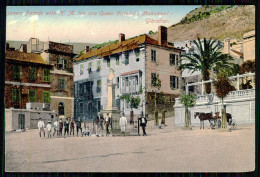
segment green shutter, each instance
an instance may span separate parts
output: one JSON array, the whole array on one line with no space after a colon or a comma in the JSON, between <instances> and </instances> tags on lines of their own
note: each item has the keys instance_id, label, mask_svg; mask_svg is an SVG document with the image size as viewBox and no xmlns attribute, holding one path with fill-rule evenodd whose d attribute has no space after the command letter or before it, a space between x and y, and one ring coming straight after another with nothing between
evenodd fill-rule
<instances>
[{"instance_id":1,"label":"green shutter","mask_svg":"<svg viewBox=\"0 0 260 177\"><path fill-rule=\"evenodd\" d=\"M12 89L12 102L15 102L16 100L16 89Z\"/></svg>"},{"instance_id":2,"label":"green shutter","mask_svg":"<svg viewBox=\"0 0 260 177\"><path fill-rule=\"evenodd\" d=\"M50 92L48 91L43 91L43 103L50 103Z\"/></svg>"},{"instance_id":3,"label":"green shutter","mask_svg":"<svg viewBox=\"0 0 260 177\"><path fill-rule=\"evenodd\" d=\"M66 59L64 59L64 69L67 69L68 60Z\"/></svg>"}]
</instances>

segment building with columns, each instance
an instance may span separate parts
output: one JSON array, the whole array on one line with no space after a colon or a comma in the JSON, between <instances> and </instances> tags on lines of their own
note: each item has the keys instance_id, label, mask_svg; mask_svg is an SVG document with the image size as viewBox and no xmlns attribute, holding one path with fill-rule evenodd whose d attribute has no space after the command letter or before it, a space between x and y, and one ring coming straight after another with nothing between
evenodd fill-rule
<instances>
[{"instance_id":1,"label":"building with columns","mask_svg":"<svg viewBox=\"0 0 260 177\"><path fill-rule=\"evenodd\" d=\"M142 35L128 39L125 39L125 34L119 34L119 38L118 42L91 51L87 46L84 54L75 60L73 68L74 73L75 117L79 117L87 119L93 119L100 110L106 109L107 103L107 80L111 67L114 71L115 76L113 82L116 86L115 92L116 98L116 103L118 110L125 113L128 118L130 114L130 106L126 101L118 99L120 95L128 94L141 99L140 107L133 110L135 115L140 114L142 110L145 114L149 114L153 111L149 112L148 107L151 103L149 100L149 94L153 91L162 92L163 96L168 104L172 106L174 99L172 98L179 96L181 91L181 72L178 68L180 64L180 57L181 49L178 49L171 45L167 41L167 27L160 26L158 31L159 33L159 39L158 41L151 38L147 35ZM154 80L158 74L161 81L161 86L160 90L156 90L154 86ZM168 115L170 116L170 110Z\"/></svg>"}]
</instances>

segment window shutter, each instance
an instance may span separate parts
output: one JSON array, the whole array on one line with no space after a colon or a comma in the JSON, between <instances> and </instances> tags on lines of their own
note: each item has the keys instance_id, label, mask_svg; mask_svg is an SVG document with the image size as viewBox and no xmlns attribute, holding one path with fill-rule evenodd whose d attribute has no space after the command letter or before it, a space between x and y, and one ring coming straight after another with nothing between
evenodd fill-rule
<instances>
[{"instance_id":1,"label":"window shutter","mask_svg":"<svg viewBox=\"0 0 260 177\"><path fill-rule=\"evenodd\" d=\"M64 59L64 69L67 69L68 68L67 64L68 66L68 60L66 59Z\"/></svg>"},{"instance_id":2,"label":"window shutter","mask_svg":"<svg viewBox=\"0 0 260 177\"><path fill-rule=\"evenodd\" d=\"M179 87L179 79L180 78L176 77L176 84L177 82L176 86L177 90Z\"/></svg>"},{"instance_id":3,"label":"window shutter","mask_svg":"<svg viewBox=\"0 0 260 177\"><path fill-rule=\"evenodd\" d=\"M179 56L177 54L176 56L176 65L178 66L179 61L177 60L179 60Z\"/></svg>"},{"instance_id":4,"label":"window shutter","mask_svg":"<svg viewBox=\"0 0 260 177\"><path fill-rule=\"evenodd\" d=\"M15 102L16 100L16 90L14 89L12 89L12 101Z\"/></svg>"}]
</instances>

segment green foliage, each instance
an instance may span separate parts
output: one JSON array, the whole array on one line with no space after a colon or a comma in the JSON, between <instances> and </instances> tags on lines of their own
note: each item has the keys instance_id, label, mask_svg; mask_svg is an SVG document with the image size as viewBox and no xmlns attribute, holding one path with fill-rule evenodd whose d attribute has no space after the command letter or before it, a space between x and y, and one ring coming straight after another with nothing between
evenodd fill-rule
<instances>
[{"instance_id":1,"label":"green foliage","mask_svg":"<svg viewBox=\"0 0 260 177\"><path fill-rule=\"evenodd\" d=\"M213 8L207 11L202 12L198 12L190 17L188 19L187 15L184 19L182 19L180 23L182 24L186 23L190 23L196 21L197 21L208 18L211 15L227 9L232 8L234 7L231 5L223 5L215 8ZM210 6L205 6L206 9L209 9ZM194 10L190 12L196 11Z\"/></svg>"},{"instance_id":2,"label":"green foliage","mask_svg":"<svg viewBox=\"0 0 260 177\"><path fill-rule=\"evenodd\" d=\"M186 107L184 108L190 108L196 105L196 98L194 94L189 95L187 94L182 94L180 98L181 103Z\"/></svg>"},{"instance_id":3,"label":"green foliage","mask_svg":"<svg viewBox=\"0 0 260 177\"><path fill-rule=\"evenodd\" d=\"M130 108L133 109L133 108L136 109L139 107L141 100L139 97L135 97L128 94L126 94L119 96L120 99L125 100L130 104Z\"/></svg>"},{"instance_id":4,"label":"green foliage","mask_svg":"<svg viewBox=\"0 0 260 177\"><path fill-rule=\"evenodd\" d=\"M256 66L255 65L255 61L251 61L249 60L245 62L239 67L239 74L243 74L247 73L252 72L252 73L255 72Z\"/></svg>"},{"instance_id":5,"label":"green foliage","mask_svg":"<svg viewBox=\"0 0 260 177\"><path fill-rule=\"evenodd\" d=\"M156 32L153 32L151 29L149 32L149 35L156 34Z\"/></svg>"},{"instance_id":6,"label":"green foliage","mask_svg":"<svg viewBox=\"0 0 260 177\"><path fill-rule=\"evenodd\" d=\"M98 44L92 47L91 50L96 49L103 48L101 47L107 46L111 44L117 43L118 41L119 40L110 41L110 40L107 42L105 42L101 44Z\"/></svg>"},{"instance_id":7,"label":"green foliage","mask_svg":"<svg viewBox=\"0 0 260 177\"><path fill-rule=\"evenodd\" d=\"M224 70L233 70L234 68L234 64L230 62L234 59L229 55L228 54L224 54L220 51L221 47L218 43L218 41L211 38L209 40L205 38L201 41L199 37L198 39L193 41L198 51L190 55L190 54L183 55L183 60L189 61L187 63L181 64L180 69L184 70L185 68L193 72L190 73L194 73L196 71L201 71L203 79L203 80L207 80L206 81L210 79L210 70L212 69L217 72L221 69ZM205 84L205 89L207 94L211 93L211 88L210 84Z\"/></svg>"},{"instance_id":8,"label":"green foliage","mask_svg":"<svg viewBox=\"0 0 260 177\"><path fill-rule=\"evenodd\" d=\"M217 96L222 99L222 103L223 102L223 98L226 97L227 94L231 91L235 90L235 89L231 84L226 74L222 73L217 76L217 80L214 80L213 82L216 92Z\"/></svg>"}]
</instances>

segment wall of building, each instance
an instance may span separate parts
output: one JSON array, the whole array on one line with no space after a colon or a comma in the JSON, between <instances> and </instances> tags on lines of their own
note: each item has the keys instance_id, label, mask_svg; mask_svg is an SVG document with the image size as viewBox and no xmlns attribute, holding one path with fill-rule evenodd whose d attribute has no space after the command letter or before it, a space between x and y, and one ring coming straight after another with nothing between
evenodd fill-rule
<instances>
[{"instance_id":1,"label":"wall of building","mask_svg":"<svg viewBox=\"0 0 260 177\"><path fill-rule=\"evenodd\" d=\"M55 96L51 96L51 104L52 110L54 110L58 115L59 111L58 109L59 107L59 103L63 103L64 105L64 116L67 117L74 117L74 97L63 97Z\"/></svg>"},{"instance_id":2,"label":"wall of building","mask_svg":"<svg viewBox=\"0 0 260 177\"><path fill-rule=\"evenodd\" d=\"M243 37L243 43L244 57L244 61L251 60L255 60L255 31L251 31L249 32L244 34Z\"/></svg>"},{"instance_id":3,"label":"wall of building","mask_svg":"<svg viewBox=\"0 0 260 177\"><path fill-rule=\"evenodd\" d=\"M40 111L36 110L18 109L5 109L5 131L19 130L18 129L18 120L19 114L24 114L25 118L25 129L34 129L38 128L38 123L40 117L44 122L46 127L48 121L55 121L57 118L57 116L55 112L51 111Z\"/></svg>"},{"instance_id":4,"label":"wall of building","mask_svg":"<svg viewBox=\"0 0 260 177\"><path fill-rule=\"evenodd\" d=\"M232 119L233 119L239 124L245 124L249 123L254 124L255 120L255 90L253 89L248 89L250 90L246 90L234 91L227 96L224 100L224 102L226 105L226 111L232 115ZM214 116L216 111L217 112L221 112L221 100L215 95L210 95L211 99L207 99L209 98L209 96L197 97L196 106L193 106L195 107L189 109L191 112L191 124L195 126L201 125L199 119L194 119L194 113L197 112L203 112L208 113L212 112ZM175 125L178 126L183 126L185 122L185 109L183 105L177 100L174 108L175 110ZM208 121L204 121L205 125L209 125Z\"/></svg>"},{"instance_id":5,"label":"wall of building","mask_svg":"<svg viewBox=\"0 0 260 177\"><path fill-rule=\"evenodd\" d=\"M107 62L104 58L100 59L99 57L94 58L85 60L82 62L78 62L74 64L74 75L75 93L75 97L79 97L75 99L75 104L79 106L79 101L83 102L84 106L84 113L79 115L83 116L83 115L87 116L88 112L87 109L89 101L93 102L93 105L96 105L97 100L101 100L101 109L106 109L107 103L107 82L108 76L110 72L111 67L114 71L115 76L113 82L117 85L117 77L120 77L121 74L132 71L138 70L142 71L142 84L144 87L145 83L144 77L145 75L145 51L143 50L140 51L139 62L136 62L136 54L134 50L130 50L129 53L129 64L125 65L125 55L120 53L119 56L119 65L116 64L116 56L110 56L110 67L107 66ZM84 101L84 96L79 96L79 83L83 83L91 81L93 82L92 89L93 97L93 101L86 99ZM97 80L101 80L102 84L100 93L96 92L97 84ZM116 85L115 94L115 99L118 99L117 95L121 95L120 89ZM88 68L90 61L92 64L92 72L89 75ZM98 61L101 61L101 71L97 72ZM130 113L130 109L123 110L128 117ZM80 65L83 65L83 73L80 74ZM140 114L141 109L133 111L137 114ZM122 101L120 106L121 110L123 106L123 102ZM142 98L145 96L138 95Z\"/></svg>"},{"instance_id":6,"label":"wall of building","mask_svg":"<svg viewBox=\"0 0 260 177\"><path fill-rule=\"evenodd\" d=\"M161 88L160 90L167 94L171 94L178 95L181 93L181 71L177 69L180 65L180 52L173 50L166 49L162 47L150 45L147 45L146 51L146 75L145 79L146 81L146 85L145 83L148 92L150 92L155 89L151 86L151 73L155 73L160 75L159 76L161 81ZM176 76L179 78L179 89L171 89L170 84L170 77L171 75ZM179 65L177 66L173 65L172 67L170 64L170 54L174 54L179 55ZM151 50L155 50L156 52L156 62L152 62L151 59Z\"/></svg>"},{"instance_id":7,"label":"wall of building","mask_svg":"<svg viewBox=\"0 0 260 177\"><path fill-rule=\"evenodd\" d=\"M5 64L5 102L6 108L10 108L12 107L17 108L21 108L25 109L26 108L26 104L29 100L29 91L30 89L38 91L37 92L37 102L43 102L42 93L44 91L50 91L50 83L48 82L44 82L43 79L43 68L50 69L50 66L46 65L31 64L24 62L25 63L11 61L7 60ZM12 76L13 72L13 65L16 64L22 66L22 75L20 80L14 80ZM20 89L21 95L21 102L17 103L12 102L12 89ZM29 79L30 67L35 65L36 69L36 80L34 81L30 81Z\"/></svg>"}]
</instances>

